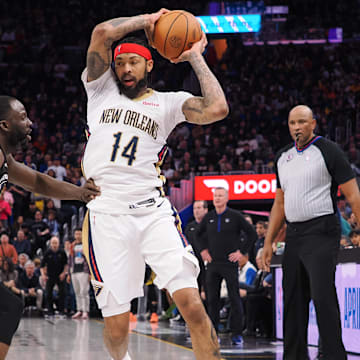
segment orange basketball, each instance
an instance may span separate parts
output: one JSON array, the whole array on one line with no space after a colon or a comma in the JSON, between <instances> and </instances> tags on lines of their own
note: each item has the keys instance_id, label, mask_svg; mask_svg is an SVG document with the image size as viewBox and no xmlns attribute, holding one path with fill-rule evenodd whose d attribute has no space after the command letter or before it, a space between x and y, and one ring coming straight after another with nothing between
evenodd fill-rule
<instances>
[{"instance_id":1,"label":"orange basketball","mask_svg":"<svg viewBox=\"0 0 360 360\"><path fill-rule=\"evenodd\" d=\"M159 53L164 57L170 59L179 57L182 53L182 52L191 48L192 44L200 40L202 35L202 30L199 22L191 13L181 10L175 10L162 15L155 24L153 44Z\"/></svg>"}]
</instances>

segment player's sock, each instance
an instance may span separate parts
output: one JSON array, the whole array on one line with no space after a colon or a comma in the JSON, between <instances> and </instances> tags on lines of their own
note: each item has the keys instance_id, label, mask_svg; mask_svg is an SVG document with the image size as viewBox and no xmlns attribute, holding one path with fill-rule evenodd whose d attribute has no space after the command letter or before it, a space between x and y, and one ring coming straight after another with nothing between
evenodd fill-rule
<instances>
[{"instance_id":1,"label":"player's sock","mask_svg":"<svg viewBox=\"0 0 360 360\"><path fill-rule=\"evenodd\" d=\"M122 359L125 360L131 360L131 359L128 352L127 352L124 358ZM110 359L113 360L113 358Z\"/></svg>"}]
</instances>

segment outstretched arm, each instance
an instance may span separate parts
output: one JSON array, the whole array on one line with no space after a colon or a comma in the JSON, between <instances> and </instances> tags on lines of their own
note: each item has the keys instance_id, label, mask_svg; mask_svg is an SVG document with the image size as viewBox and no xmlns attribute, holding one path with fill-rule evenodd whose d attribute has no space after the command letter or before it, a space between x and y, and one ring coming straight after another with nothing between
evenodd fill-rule
<instances>
[{"instance_id":1,"label":"outstretched arm","mask_svg":"<svg viewBox=\"0 0 360 360\"><path fill-rule=\"evenodd\" d=\"M167 9L162 9L156 13L140 15L138 16L112 19L96 25L92 33L89 47L87 53L87 58L88 80L90 82L98 78L109 68L112 61L112 52L111 47L114 42L121 39L131 32L143 29L151 32L154 26L155 22L159 19L162 14L167 12Z\"/></svg>"},{"instance_id":2,"label":"outstretched arm","mask_svg":"<svg viewBox=\"0 0 360 360\"><path fill-rule=\"evenodd\" d=\"M201 87L202 97L192 97L185 101L182 107L182 110L188 122L203 125L212 123L216 121L224 119L228 115L229 109L224 93L220 84L207 65L202 54L207 44L206 35L203 33L201 40L194 44L191 49L186 51L178 58L171 60L175 63L186 61L190 63L199 81Z\"/></svg>"},{"instance_id":3,"label":"outstretched arm","mask_svg":"<svg viewBox=\"0 0 360 360\"><path fill-rule=\"evenodd\" d=\"M7 156L9 180L10 181L23 187L27 190L32 192L36 192L48 197L52 197L64 200L77 200L85 202L88 202L101 193L99 189L90 178L84 186L85 187L79 187L67 182L57 180L49 176L34 170L18 162L10 155Z\"/></svg>"}]
</instances>

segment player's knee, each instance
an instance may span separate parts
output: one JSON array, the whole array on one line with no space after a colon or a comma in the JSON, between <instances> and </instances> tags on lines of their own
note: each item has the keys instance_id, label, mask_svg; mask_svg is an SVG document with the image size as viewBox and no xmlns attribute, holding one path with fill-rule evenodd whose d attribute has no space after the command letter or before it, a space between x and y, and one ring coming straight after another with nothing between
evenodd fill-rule
<instances>
[{"instance_id":1,"label":"player's knee","mask_svg":"<svg viewBox=\"0 0 360 360\"><path fill-rule=\"evenodd\" d=\"M186 320L188 324L191 323L201 323L204 319L205 312L204 309L202 302L199 296L183 296L180 300L176 298L176 303L180 310L183 316Z\"/></svg>"},{"instance_id":2,"label":"player's knee","mask_svg":"<svg viewBox=\"0 0 360 360\"><path fill-rule=\"evenodd\" d=\"M128 328L124 326L106 326L105 331L107 337L111 342L120 344L127 340L128 332Z\"/></svg>"}]
</instances>

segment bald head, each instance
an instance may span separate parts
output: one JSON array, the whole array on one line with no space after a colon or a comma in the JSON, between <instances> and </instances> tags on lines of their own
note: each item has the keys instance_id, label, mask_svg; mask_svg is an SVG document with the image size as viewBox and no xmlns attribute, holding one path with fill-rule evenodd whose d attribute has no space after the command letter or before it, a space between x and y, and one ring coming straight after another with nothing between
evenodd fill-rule
<instances>
[{"instance_id":1,"label":"bald head","mask_svg":"<svg viewBox=\"0 0 360 360\"><path fill-rule=\"evenodd\" d=\"M305 105L298 105L292 109L289 113L288 122L290 134L293 139L296 143L297 147L301 148L305 146L314 136L314 132L316 125L316 120L314 119L312 109Z\"/></svg>"},{"instance_id":2,"label":"bald head","mask_svg":"<svg viewBox=\"0 0 360 360\"><path fill-rule=\"evenodd\" d=\"M301 116L301 117L313 119L313 113L310 107L309 107L305 105L298 105L296 106L290 110L289 115L289 120L291 116L297 116L295 117Z\"/></svg>"}]
</instances>

